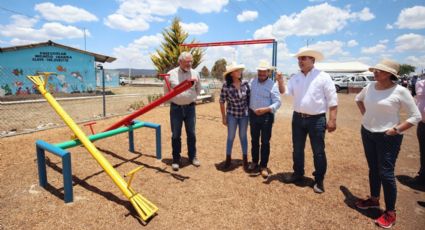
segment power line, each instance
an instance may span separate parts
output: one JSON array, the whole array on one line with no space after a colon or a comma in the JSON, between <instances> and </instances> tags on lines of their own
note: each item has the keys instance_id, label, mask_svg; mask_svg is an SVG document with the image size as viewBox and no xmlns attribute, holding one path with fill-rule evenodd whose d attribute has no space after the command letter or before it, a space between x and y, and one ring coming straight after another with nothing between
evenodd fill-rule
<instances>
[{"instance_id":1,"label":"power line","mask_svg":"<svg viewBox=\"0 0 425 230\"><path fill-rule=\"evenodd\" d=\"M19 15L28 17L29 18L35 18L35 16L31 16L18 11L14 10L1 6L0 5L0 10L2 10L11 13ZM86 52L86 29L85 27L81 28L76 26L75 27L83 31L84 36L84 49ZM45 23L50 21L48 21L42 18L39 18L37 19Z\"/></svg>"},{"instance_id":2,"label":"power line","mask_svg":"<svg viewBox=\"0 0 425 230\"><path fill-rule=\"evenodd\" d=\"M21 15L24 16L31 18L33 17L26 14L13 10L6 8L2 6L0 6L0 8L1 10L15 14Z\"/></svg>"}]
</instances>

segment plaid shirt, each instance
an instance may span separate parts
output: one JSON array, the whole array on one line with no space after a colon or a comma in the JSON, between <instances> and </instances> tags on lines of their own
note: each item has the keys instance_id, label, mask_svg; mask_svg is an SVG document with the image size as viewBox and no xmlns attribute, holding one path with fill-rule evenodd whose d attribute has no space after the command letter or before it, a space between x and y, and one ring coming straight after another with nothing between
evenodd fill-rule
<instances>
[{"instance_id":1,"label":"plaid shirt","mask_svg":"<svg viewBox=\"0 0 425 230\"><path fill-rule=\"evenodd\" d=\"M248 116L249 100L250 94L250 90L249 85L247 81L243 81L241 84L240 89L240 95L237 89L232 85L234 84L228 85L226 84L228 83L224 83L221 90L220 98L219 103L223 103L227 102L227 113L237 118Z\"/></svg>"}]
</instances>

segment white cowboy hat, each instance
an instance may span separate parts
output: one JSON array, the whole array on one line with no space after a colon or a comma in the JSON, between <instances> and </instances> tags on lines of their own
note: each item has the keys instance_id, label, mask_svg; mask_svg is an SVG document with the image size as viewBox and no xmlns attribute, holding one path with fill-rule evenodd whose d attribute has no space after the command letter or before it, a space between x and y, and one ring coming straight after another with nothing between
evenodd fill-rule
<instances>
[{"instance_id":1,"label":"white cowboy hat","mask_svg":"<svg viewBox=\"0 0 425 230\"><path fill-rule=\"evenodd\" d=\"M273 70L277 68L275 67L270 65L269 62L268 62L265 60L260 60L258 67L255 69L260 70Z\"/></svg>"},{"instance_id":2,"label":"white cowboy hat","mask_svg":"<svg viewBox=\"0 0 425 230\"><path fill-rule=\"evenodd\" d=\"M223 74L224 77L228 74L234 71L239 70L243 70L245 69L245 65L241 64L237 64L235 62L231 63L232 64L226 66L226 70Z\"/></svg>"},{"instance_id":3,"label":"white cowboy hat","mask_svg":"<svg viewBox=\"0 0 425 230\"><path fill-rule=\"evenodd\" d=\"M304 47L300 49L297 54L293 55L296 57L307 56L315 58L315 61L322 61L324 59L324 55L320 52L316 50L310 48Z\"/></svg>"},{"instance_id":4,"label":"white cowboy hat","mask_svg":"<svg viewBox=\"0 0 425 230\"><path fill-rule=\"evenodd\" d=\"M400 65L394 61L392 60L386 59L382 59L378 64L373 67L371 67L370 66L369 71L373 72L374 68L375 69L383 71L390 73L397 78L401 78L400 77L398 74L400 67ZM396 80L398 79L393 79Z\"/></svg>"}]
</instances>

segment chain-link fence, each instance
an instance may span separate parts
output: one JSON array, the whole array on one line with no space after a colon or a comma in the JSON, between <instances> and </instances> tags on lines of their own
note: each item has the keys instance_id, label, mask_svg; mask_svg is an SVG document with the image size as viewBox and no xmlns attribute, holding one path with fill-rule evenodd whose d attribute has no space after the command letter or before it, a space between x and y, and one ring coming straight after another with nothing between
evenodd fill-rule
<instances>
[{"instance_id":1,"label":"chain-link fence","mask_svg":"<svg viewBox=\"0 0 425 230\"><path fill-rule=\"evenodd\" d=\"M64 126L63 122L53 109L24 76L13 74L13 70L8 70L2 69L0 75L0 84L2 91L0 94L0 138L2 137L42 130L55 127ZM108 117L127 114L147 104L161 96L163 92L162 82L154 79L144 79L140 81L135 81L130 85L111 87L107 87L105 91L105 107L104 107L102 87L98 88L90 93L65 93L55 92L55 89L47 87L50 92L54 92L53 95L66 112L77 122L84 122L104 118L103 113ZM207 80L202 83L209 89L208 93L215 94L222 84L220 81Z\"/></svg>"}]
</instances>

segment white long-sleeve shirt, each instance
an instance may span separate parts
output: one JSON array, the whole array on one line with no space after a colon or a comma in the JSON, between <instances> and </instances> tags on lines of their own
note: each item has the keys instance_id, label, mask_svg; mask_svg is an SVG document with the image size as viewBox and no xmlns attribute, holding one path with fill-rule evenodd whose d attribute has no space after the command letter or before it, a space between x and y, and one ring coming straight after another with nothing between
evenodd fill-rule
<instances>
[{"instance_id":1,"label":"white long-sleeve shirt","mask_svg":"<svg viewBox=\"0 0 425 230\"><path fill-rule=\"evenodd\" d=\"M301 72L295 75L289 80L287 93L293 97L293 108L296 112L309 114L314 115L324 113L326 113L329 107L337 106L338 102L335 86L330 76L325 72L319 70L314 67L306 76Z\"/></svg>"},{"instance_id":2,"label":"white long-sleeve shirt","mask_svg":"<svg viewBox=\"0 0 425 230\"><path fill-rule=\"evenodd\" d=\"M366 110L363 116L362 125L368 130L372 132L383 132L394 127L400 123L400 112L402 108L407 111L408 117L406 121L416 126L421 119L421 115L410 92L405 88L397 84L389 89L381 90L376 90L375 88L376 82L371 82L356 96L355 100L363 102Z\"/></svg>"}]
</instances>

